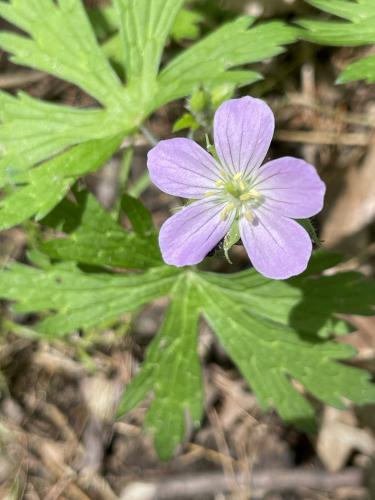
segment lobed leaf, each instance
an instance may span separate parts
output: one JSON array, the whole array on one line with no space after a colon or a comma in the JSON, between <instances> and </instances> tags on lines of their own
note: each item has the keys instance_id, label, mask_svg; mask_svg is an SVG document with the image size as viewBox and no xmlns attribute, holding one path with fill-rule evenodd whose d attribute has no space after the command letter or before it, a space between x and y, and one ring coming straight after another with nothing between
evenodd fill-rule
<instances>
[{"instance_id":1,"label":"lobed leaf","mask_svg":"<svg viewBox=\"0 0 375 500\"><path fill-rule=\"evenodd\" d=\"M203 410L203 393L201 368L197 352L198 321L200 306L199 297L196 292L193 280L187 275L180 275L171 291L171 302L167 310L163 324L159 332L148 347L147 354L140 373L136 376L126 390L120 405L119 413L123 414L135 407L151 392L154 396L149 409L145 423L146 427L153 433L158 454L163 459L169 458L177 446L184 438L188 422L194 426L199 425Z\"/></svg>"},{"instance_id":2,"label":"lobed leaf","mask_svg":"<svg viewBox=\"0 0 375 500\"><path fill-rule=\"evenodd\" d=\"M328 328L335 312L342 310L370 315L374 299L374 281L365 281L356 272L319 277L315 272L335 263L336 258L319 253L312 267L305 275L285 282L269 280L250 270L230 275L182 270L167 266L161 266L142 273L120 275L85 273L77 269L74 264L52 265L38 257L42 270L15 264L0 274L0 297L17 301L17 310L23 312L42 312L48 314L34 329L45 335L61 335L78 328L90 328L137 308L158 297L169 295L171 302L161 329L149 346L144 365L126 391L121 406L121 413L128 411L150 394L154 395L145 424L154 433L157 450L163 458L169 457L177 443L182 440L186 427L183 420L189 417L196 425L201 417L202 407L201 373L196 350L198 319L201 313L219 338L225 349L253 389L264 408L276 408L283 418L306 429L312 430L314 425L314 413L303 392L296 388L295 381L304 387L304 391L327 404L341 408L347 400L360 404L375 401L375 386L369 383L369 376L366 372L340 363L353 355L353 349L347 345L319 338L317 332ZM66 230L75 231L68 216L62 225ZM326 301L330 304L322 313L320 309ZM302 313L294 318L293 311ZM319 322L312 321L315 313Z\"/></svg>"},{"instance_id":3,"label":"lobed leaf","mask_svg":"<svg viewBox=\"0 0 375 500\"><path fill-rule=\"evenodd\" d=\"M159 297L167 294L175 283L176 270L166 266L159 267L139 274L115 275L100 273L87 273L80 271L72 262L58 265L50 265L43 269L38 269L19 264L13 264L6 270L0 273L0 296L13 301L17 301L16 310L20 312L53 312L40 321L34 328L38 333L56 338L80 328L87 329L118 318L122 314L136 309Z\"/></svg>"}]
</instances>

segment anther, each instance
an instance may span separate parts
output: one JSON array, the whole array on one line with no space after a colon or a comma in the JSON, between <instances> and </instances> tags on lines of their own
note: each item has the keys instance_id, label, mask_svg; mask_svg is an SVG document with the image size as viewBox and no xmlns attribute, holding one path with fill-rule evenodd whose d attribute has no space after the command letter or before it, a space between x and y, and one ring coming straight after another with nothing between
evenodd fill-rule
<instances>
[{"instance_id":1,"label":"anther","mask_svg":"<svg viewBox=\"0 0 375 500\"><path fill-rule=\"evenodd\" d=\"M247 210L244 214L244 215L247 220L247 221L252 222L254 221L255 217L253 213L249 210Z\"/></svg>"},{"instance_id":2,"label":"anther","mask_svg":"<svg viewBox=\"0 0 375 500\"><path fill-rule=\"evenodd\" d=\"M225 208L221 211L220 216L221 220L225 221L230 213L234 208L234 204L232 203L230 203L225 206Z\"/></svg>"}]
</instances>

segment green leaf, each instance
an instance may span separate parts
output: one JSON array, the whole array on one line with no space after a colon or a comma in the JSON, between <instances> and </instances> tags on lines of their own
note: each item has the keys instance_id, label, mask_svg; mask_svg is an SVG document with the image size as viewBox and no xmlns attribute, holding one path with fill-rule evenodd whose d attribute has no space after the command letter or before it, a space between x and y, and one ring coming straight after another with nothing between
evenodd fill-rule
<instances>
[{"instance_id":1,"label":"green leaf","mask_svg":"<svg viewBox=\"0 0 375 500\"><path fill-rule=\"evenodd\" d=\"M315 245L320 246L321 243L318 236L314 226L310 219L300 219L296 221L308 232L308 233L311 239Z\"/></svg>"},{"instance_id":2,"label":"green leaf","mask_svg":"<svg viewBox=\"0 0 375 500\"><path fill-rule=\"evenodd\" d=\"M367 19L372 13L374 8L374 4L373 0L305 0L310 4L319 9L345 19L349 21L362 23L362 21Z\"/></svg>"},{"instance_id":3,"label":"green leaf","mask_svg":"<svg viewBox=\"0 0 375 500\"><path fill-rule=\"evenodd\" d=\"M226 351L231 357L255 392L261 405L265 408L275 407L284 419L309 430L313 428L313 411L309 404L291 383L290 378L299 382L314 396L327 404L340 408L344 407L344 400L348 399L356 403L365 403L375 400L375 387L369 383L369 375L362 371L336 362L351 357L353 353L352 347L327 341L319 342L315 336L305 336L286 325L267 320L259 316L256 308L246 308L232 291L230 280L225 276L217 277L215 285L202 274L200 275L201 297L205 318L219 337ZM251 297L251 283L246 284ZM270 309L274 303L273 299L269 303Z\"/></svg>"},{"instance_id":4,"label":"green leaf","mask_svg":"<svg viewBox=\"0 0 375 500\"><path fill-rule=\"evenodd\" d=\"M119 413L123 414L133 408L151 392L155 395L148 412L145 424L147 428L151 430L155 438L155 445L159 455L163 459L169 458L177 446L184 438L186 424L190 422L194 426L199 425L203 409L203 394L201 368L197 352L197 338L200 303L192 280L188 274L179 277L171 292L172 299L168 309L161 329L148 348L146 358L141 371L131 383L126 390L120 406Z\"/></svg>"},{"instance_id":5,"label":"green leaf","mask_svg":"<svg viewBox=\"0 0 375 500\"><path fill-rule=\"evenodd\" d=\"M199 128L199 124L191 113L185 113L174 123L172 131L175 132L188 128L192 130L197 130L195 129Z\"/></svg>"},{"instance_id":6,"label":"green leaf","mask_svg":"<svg viewBox=\"0 0 375 500\"><path fill-rule=\"evenodd\" d=\"M348 65L342 72L339 77L337 83L345 83L357 80L362 79L366 80L368 84L375 83L375 54L361 59L353 63Z\"/></svg>"},{"instance_id":7,"label":"green leaf","mask_svg":"<svg viewBox=\"0 0 375 500\"><path fill-rule=\"evenodd\" d=\"M345 21L339 21L324 20L326 21L302 19L297 23L305 29L302 35L304 39L325 45L342 46L355 46L375 43L375 2L372 0L306 0L312 5L326 12L345 19ZM374 56L369 57L352 64L341 74L338 80L339 83L361 79L365 79L371 84L375 79L375 69Z\"/></svg>"},{"instance_id":8,"label":"green leaf","mask_svg":"<svg viewBox=\"0 0 375 500\"><path fill-rule=\"evenodd\" d=\"M2 209L0 227L10 227L34 215L41 217L58 203L77 177L102 166L100 162L108 160L107 149L113 153L120 143L118 138L134 131L142 120L142 111L129 100L129 95L99 47L80 0L62 0L55 2L48 0L12 0L8 2L0 2L0 15L24 31L23 35L5 32L0 32L0 46L11 53L14 62L46 71L78 85L104 105L107 109L80 109L43 102L21 93L16 97L0 92L0 186L5 186L5 194L11 194L0 203ZM108 143L108 147L99 141L104 138ZM35 170L26 171L37 164ZM116 147L111 148L115 137ZM97 146L99 151L89 151ZM57 154L61 156L49 159Z\"/></svg>"},{"instance_id":9,"label":"green leaf","mask_svg":"<svg viewBox=\"0 0 375 500\"><path fill-rule=\"evenodd\" d=\"M117 136L107 139L88 141L77 146L55 158L45 162L34 169L19 173L8 174L13 185L12 191L7 197L0 201L0 229L5 229L20 223L33 216L38 220L42 218L63 198L78 176L94 171L110 158L121 142L121 138Z\"/></svg>"},{"instance_id":10,"label":"green leaf","mask_svg":"<svg viewBox=\"0 0 375 500\"><path fill-rule=\"evenodd\" d=\"M155 229L153 225L152 218L151 214L139 200L127 194L124 194L121 199L121 207L122 209L129 219L135 232L140 235L144 237L150 236L155 233ZM149 239L150 243L153 242Z\"/></svg>"},{"instance_id":11,"label":"green leaf","mask_svg":"<svg viewBox=\"0 0 375 500\"><path fill-rule=\"evenodd\" d=\"M12 54L12 61L18 64L34 68L51 73L58 77L71 82L78 86L106 106L115 106L122 95L122 86L119 79L100 49L89 22L81 1L73 0L61 0L57 3L50 0L12 0L8 3L0 2L0 16L22 29L30 37L9 32L0 32L0 47Z\"/></svg>"},{"instance_id":12,"label":"green leaf","mask_svg":"<svg viewBox=\"0 0 375 500\"><path fill-rule=\"evenodd\" d=\"M317 335L321 337L326 337L334 333L347 333L348 329L343 321L335 315L340 314L356 314L369 315L373 314L375 302L375 281L365 280L361 274L353 272L338 273L331 276L323 276L317 277L317 272L321 271L320 264L327 268L337 263L336 256L327 256L323 253L318 252L312 260L306 273L298 277L285 281L278 281L270 280L252 270L226 275L220 275L213 273L204 274L206 280L215 285L224 287L247 313L255 314L262 319L286 325L305 335Z\"/></svg>"},{"instance_id":13,"label":"green leaf","mask_svg":"<svg viewBox=\"0 0 375 500\"><path fill-rule=\"evenodd\" d=\"M185 9L181 9L176 16L175 21L172 27L171 34L172 38L176 41L179 42L185 39L193 40L199 37L200 31L199 25L204 19L203 15L196 11L192 10Z\"/></svg>"},{"instance_id":14,"label":"green leaf","mask_svg":"<svg viewBox=\"0 0 375 500\"><path fill-rule=\"evenodd\" d=\"M5 32L0 33L0 47L11 53L14 62L48 72L77 85L100 103L104 108L80 109L43 102L21 93L17 98L0 92L0 185L12 199L3 202L2 227L9 227L35 214L40 217L55 206L77 178L88 171L88 167L74 169L77 174L71 175L71 161L76 159L78 150L72 150L71 157L68 150L86 142L128 135L137 130L147 116L164 103L189 93L203 82L208 86L229 85L232 89L259 78L258 74L248 70L223 71L232 67L269 57L281 51L280 44L294 41L296 30L279 23L269 23L247 31L250 19L240 20L223 27L179 56L163 71L159 83L157 75L163 48L181 8L182 0L156 0L149 4L149 0L115 0L116 11L104 11L109 15L102 17L99 32L116 30L117 22L121 27L121 36L115 34L103 48L99 46L81 0L13 0L0 3L0 15L20 29L24 34ZM108 60L109 55L116 64L120 61L119 73L123 74L125 69L128 84L125 88ZM59 166L56 183L51 189L46 189L47 178ZM123 50L116 49L115 37L123 43ZM26 185L14 192L14 186L19 186L24 175ZM35 172L25 173L36 165ZM96 170L101 164L94 162ZM15 212L22 206L20 213Z\"/></svg>"},{"instance_id":15,"label":"green leaf","mask_svg":"<svg viewBox=\"0 0 375 500\"><path fill-rule=\"evenodd\" d=\"M41 269L36 269L26 265L14 264L0 274L0 296L12 301L17 300L15 310L19 312L52 312L33 327L39 333L52 338L58 337L71 332L79 328L88 329L116 319L123 313L135 310L153 300L168 293L176 281L176 269L165 266L152 269L144 273L120 275L85 273L81 271L71 262L59 265L51 265L47 268Z\"/></svg>"},{"instance_id":16,"label":"green leaf","mask_svg":"<svg viewBox=\"0 0 375 500\"><path fill-rule=\"evenodd\" d=\"M55 154L75 144L95 139L109 138L119 134L123 127L130 128L131 124L124 121L118 122L103 109L80 109L48 103L29 97L26 93L21 93L16 97L0 92L0 119L2 123L0 130L0 141L3 148L2 157L0 161L0 185L8 182L12 183L14 175Z\"/></svg>"},{"instance_id":17,"label":"green leaf","mask_svg":"<svg viewBox=\"0 0 375 500\"><path fill-rule=\"evenodd\" d=\"M369 375L365 372L341 363L353 355L353 349L347 345L319 338L317 332L334 321L334 314L341 311L371 315L375 292L375 281L367 281L357 273L343 273L321 277L308 271L300 277L287 281L271 281L250 270L230 275L182 270L167 266L161 266L139 274L118 275L86 273L78 270L73 264L51 265L42 260L43 270L15 264L0 275L0 297L17 302L16 309L21 312L49 313L33 329L45 335L58 336L78 328L89 328L114 320L124 312L131 311L158 297L169 295L171 302L161 329L149 347L143 367L126 391L121 406L121 412L127 412L153 391L154 397L145 423L154 433L158 451L163 458L167 458L184 435L184 412L196 424L200 420L202 409L201 375L196 351L198 316L202 314L219 338L227 352L246 378L264 408L276 408L283 418L306 429L313 429L313 410L305 397L292 383L297 380L308 393L327 404L342 408L346 399L358 404L375 401L375 387L369 383ZM336 257L318 253L312 268L314 272L336 262Z\"/></svg>"},{"instance_id":18,"label":"green leaf","mask_svg":"<svg viewBox=\"0 0 375 500\"><path fill-rule=\"evenodd\" d=\"M191 94L196 87L200 85L210 86L225 82L227 77L233 83L233 76L228 70L233 67L263 60L278 54L283 50L281 45L293 42L296 38L298 32L295 28L289 27L278 21L266 23L247 29L253 24L254 19L250 17L243 17L234 21L227 23L205 38L186 50L169 63L160 74L158 81L160 92L158 98L159 104ZM246 78L255 77L254 73L246 75Z\"/></svg>"},{"instance_id":19,"label":"green leaf","mask_svg":"<svg viewBox=\"0 0 375 500\"><path fill-rule=\"evenodd\" d=\"M120 32L123 49L123 63L126 70L127 79L130 86L136 85L141 87L144 92L154 85L164 46L178 12L182 5L184 0L144 0L114 0L114 5L116 6L120 22Z\"/></svg>"},{"instance_id":20,"label":"green leaf","mask_svg":"<svg viewBox=\"0 0 375 500\"><path fill-rule=\"evenodd\" d=\"M223 248L225 256L227 260L227 261L231 263L231 261L229 257L229 250L240 240L241 236L240 234L238 221L235 221L232 225L229 231L225 237L224 239Z\"/></svg>"},{"instance_id":21,"label":"green leaf","mask_svg":"<svg viewBox=\"0 0 375 500\"><path fill-rule=\"evenodd\" d=\"M117 12L116 8L112 5L106 5L86 9L87 13L97 38L101 40L118 31L119 25L119 21Z\"/></svg>"},{"instance_id":22,"label":"green leaf","mask_svg":"<svg viewBox=\"0 0 375 500\"><path fill-rule=\"evenodd\" d=\"M138 269L143 269L155 266L162 265L162 262L155 232L149 215L145 208L136 200L125 197L125 208L136 232L125 231L100 205L93 195L83 192L76 194L78 204L75 208L71 202L66 201L54 211L66 217L69 213L69 220L64 222L65 228L72 228L72 220L79 221L79 225L65 238L61 237L44 242L40 248L51 257L66 260L71 260L85 264ZM47 221L56 219L57 214L51 214ZM141 220L144 215L147 217Z\"/></svg>"}]
</instances>

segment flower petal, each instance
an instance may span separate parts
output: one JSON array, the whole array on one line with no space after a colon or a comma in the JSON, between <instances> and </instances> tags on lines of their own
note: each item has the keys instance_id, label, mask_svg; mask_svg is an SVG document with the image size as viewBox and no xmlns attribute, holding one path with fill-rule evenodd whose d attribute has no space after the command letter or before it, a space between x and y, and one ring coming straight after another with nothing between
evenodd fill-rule
<instances>
[{"instance_id":1,"label":"flower petal","mask_svg":"<svg viewBox=\"0 0 375 500\"><path fill-rule=\"evenodd\" d=\"M172 195L188 198L199 198L203 197L205 193L215 187L215 183L219 177L219 172L220 168L214 158L195 142L189 139L183 138L175 138L161 141L149 151L148 156L147 164L152 182L160 189L165 192Z\"/></svg>"},{"instance_id":2,"label":"flower petal","mask_svg":"<svg viewBox=\"0 0 375 500\"><path fill-rule=\"evenodd\" d=\"M277 215L273 212L258 208L256 211L256 216L253 222L249 222L245 217L241 218L239 226L241 238L253 265L256 270L265 276L274 279L285 279L301 273L306 269L312 250L312 243L308 234L302 227L302 226L293 220Z\"/></svg>"},{"instance_id":3,"label":"flower petal","mask_svg":"<svg viewBox=\"0 0 375 500\"><path fill-rule=\"evenodd\" d=\"M313 166L300 159L289 157L284 157L270 162L261 167L255 180L254 188L265 197L265 206L283 216L295 218L307 218L316 214L322 210L325 191L325 185L320 178Z\"/></svg>"},{"instance_id":4,"label":"flower petal","mask_svg":"<svg viewBox=\"0 0 375 500\"><path fill-rule=\"evenodd\" d=\"M218 109L215 114L214 121L214 140L217 153L224 167L229 173L243 172L248 174L261 165L267 153L274 131L274 117L272 112L268 105L261 100L247 96L242 98L225 101Z\"/></svg>"},{"instance_id":5,"label":"flower petal","mask_svg":"<svg viewBox=\"0 0 375 500\"><path fill-rule=\"evenodd\" d=\"M162 225L159 236L159 243L164 261L169 264L179 267L189 265L194 265L202 261L206 256L226 234L229 230L234 218L234 213L229 216L224 222L221 218L220 215L225 205L209 199L204 199L193 203L185 207L180 211L171 217Z\"/></svg>"}]
</instances>

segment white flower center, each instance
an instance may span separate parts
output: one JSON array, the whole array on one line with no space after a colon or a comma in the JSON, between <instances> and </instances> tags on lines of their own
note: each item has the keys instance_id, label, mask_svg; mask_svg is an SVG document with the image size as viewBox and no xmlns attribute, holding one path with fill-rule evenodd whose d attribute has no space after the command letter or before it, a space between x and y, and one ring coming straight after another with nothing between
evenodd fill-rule
<instances>
[{"instance_id":1,"label":"white flower center","mask_svg":"<svg viewBox=\"0 0 375 500\"><path fill-rule=\"evenodd\" d=\"M244 216L251 222L255 219L253 209L261 205L264 200L263 195L251 187L253 183L252 179L247 178L240 172L234 175L231 175L223 171L221 173L221 179L216 182L216 189L212 191L207 192L206 196L216 196L220 201L225 202L225 206L220 215L221 219L225 221L234 210L237 218Z\"/></svg>"}]
</instances>

